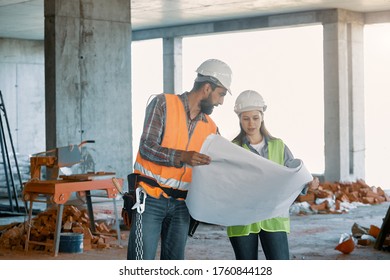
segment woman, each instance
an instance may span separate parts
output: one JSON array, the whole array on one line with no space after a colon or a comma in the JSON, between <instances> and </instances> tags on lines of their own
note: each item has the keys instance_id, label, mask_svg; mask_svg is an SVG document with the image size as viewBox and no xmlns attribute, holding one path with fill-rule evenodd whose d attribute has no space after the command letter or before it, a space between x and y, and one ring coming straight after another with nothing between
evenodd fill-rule
<instances>
[{"instance_id":1,"label":"woman","mask_svg":"<svg viewBox=\"0 0 390 280\"><path fill-rule=\"evenodd\" d=\"M267 130L264 123L264 113L267 107L262 96L258 92L251 90L245 90L236 99L234 110L238 116L240 121L240 133L234 138L232 142L263 157L282 165L287 166L294 158L291 152L281 139L273 137ZM289 259L289 250L287 234L290 232L290 222L288 213L283 217L277 217L261 221L249 225L227 226L227 232L235 253L236 259L241 260L246 260L250 259L254 260L258 259L258 241L260 240L265 256L267 260L285 260ZM318 187L319 182L317 177L307 186L314 189Z\"/></svg>"}]
</instances>

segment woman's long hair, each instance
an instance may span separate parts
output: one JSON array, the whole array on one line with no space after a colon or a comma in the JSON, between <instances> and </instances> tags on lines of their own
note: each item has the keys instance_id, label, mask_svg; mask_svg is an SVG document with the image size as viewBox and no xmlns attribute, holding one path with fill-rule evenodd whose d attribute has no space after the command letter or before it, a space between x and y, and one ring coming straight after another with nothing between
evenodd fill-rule
<instances>
[{"instance_id":1,"label":"woman's long hair","mask_svg":"<svg viewBox=\"0 0 390 280\"><path fill-rule=\"evenodd\" d=\"M246 134L243 128L242 127L240 119L240 115L239 117L239 121L240 131L238 135L231 141L241 146L243 145L243 140L246 135ZM264 122L264 118L263 118L260 128L260 134L264 137L268 139L275 139L275 137L270 134L266 127ZM262 117L264 117L264 113L260 111Z\"/></svg>"}]
</instances>

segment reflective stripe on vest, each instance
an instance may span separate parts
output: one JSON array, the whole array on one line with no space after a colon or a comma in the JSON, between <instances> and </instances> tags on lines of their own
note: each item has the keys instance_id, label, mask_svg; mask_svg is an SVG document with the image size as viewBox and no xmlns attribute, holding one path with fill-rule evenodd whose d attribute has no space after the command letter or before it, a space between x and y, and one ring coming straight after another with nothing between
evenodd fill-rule
<instances>
[{"instance_id":1,"label":"reflective stripe on vest","mask_svg":"<svg viewBox=\"0 0 390 280\"><path fill-rule=\"evenodd\" d=\"M199 152L204 141L209 135L217 133L217 127L211 118L206 114L207 122L202 121L198 121L190 139L187 124L187 115L183 104L178 95L170 94L165 94L166 102L166 120L164 128L164 136L161 145L163 147L180 150L195 151ZM181 168L160 165L142 158L139 152L138 152L134 168L134 173L140 173L153 178L163 187L170 188L174 188L186 191L192 178L192 167L185 165ZM140 184L148 194L155 197L159 197L163 192L160 188L153 188L142 182Z\"/></svg>"}]
</instances>

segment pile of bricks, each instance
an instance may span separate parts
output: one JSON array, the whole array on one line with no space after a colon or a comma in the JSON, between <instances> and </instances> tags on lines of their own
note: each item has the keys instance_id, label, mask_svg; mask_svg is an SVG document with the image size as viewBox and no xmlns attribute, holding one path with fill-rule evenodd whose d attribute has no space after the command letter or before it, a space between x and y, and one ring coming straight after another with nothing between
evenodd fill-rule
<instances>
[{"instance_id":1,"label":"pile of bricks","mask_svg":"<svg viewBox=\"0 0 390 280\"><path fill-rule=\"evenodd\" d=\"M340 213L344 212L342 205L346 203L378 204L386 201L390 201L389 195L381 189L383 188L373 186L371 187L363 180L358 180L355 182L346 183L336 182L322 182L317 190L308 190L307 195L300 195L295 202L300 203L304 202L308 203L311 210L315 213L325 214L328 213Z\"/></svg>"},{"instance_id":2,"label":"pile of bricks","mask_svg":"<svg viewBox=\"0 0 390 280\"><path fill-rule=\"evenodd\" d=\"M65 206L64 209L62 221L62 228L61 232L68 232L83 233L84 238L83 243L83 251L97 248L104 249L113 246L118 246L113 242L117 240L117 234L115 229L111 229L111 227L104 222L95 222L96 233L92 233L90 229L90 220L86 209L81 210L74 206ZM54 242L54 237L57 214L57 210L54 208L50 208L43 212L39 213L36 217L32 219L32 225L30 237L30 241L36 241L51 244L47 246L32 244L29 245L29 249L51 251L53 250L52 245ZM7 226L7 228L3 228L0 238L0 248L15 250L23 250L27 234L27 222L22 223L15 223ZM122 235L122 240L126 237Z\"/></svg>"}]
</instances>

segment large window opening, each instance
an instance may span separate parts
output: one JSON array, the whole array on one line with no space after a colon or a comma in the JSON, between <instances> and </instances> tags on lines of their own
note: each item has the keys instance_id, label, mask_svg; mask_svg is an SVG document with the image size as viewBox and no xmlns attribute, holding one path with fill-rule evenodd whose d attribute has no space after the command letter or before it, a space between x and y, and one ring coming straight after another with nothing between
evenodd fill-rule
<instances>
[{"instance_id":1,"label":"large window opening","mask_svg":"<svg viewBox=\"0 0 390 280\"><path fill-rule=\"evenodd\" d=\"M233 73L232 89L233 95L227 95L223 105L214 109L212 116L219 128L222 135L231 141L239 132L239 125L238 118L233 111L235 99L241 91L252 89L261 93L268 107L265 113L265 122L270 133L276 137L283 139L296 158L302 159L310 172L320 174L324 173L324 138L323 63L323 38L322 25L313 26L244 32L196 37L183 38L183 89L189 91L192 87L196 69L201 62L209 58L217 58L223 60L231 66Z\"/></svg>"},{"instance_id":2,"label":"large window opening","mask_svg":"<svg viewBox=\"0 0 390 280\"><path fill-rule=\"evenodd\" d=\"M149 99L155 94L161 93L163 88L163 67L162 44L162 39L154 39L152 40L136 41L132 43L132 121L133 143L132 147L134 158L138 151L139 143L142 132L146 107Z\"/></svg>"},{"instance_id":3,"label":"large window opening","mask_svg":"<svg viewBox=\"0 0 390 280\"><path fill-rule=\"evenodd\" d=\"M196 75L195 71L201 62L210 58L218 58L229 64L233 71L232 96L227 95L224 104L214 110L212 116L219 128L222 136L230 140L239 132L239 126L238 119L233 110L235 99L242 90L253 89L262 94L268 106L265 116L266 125L271 134L284 140L296 158L302 159L310 172L320 174L324 173L324 138L323 63L323 34L321 25L246 32L192 37L183 38L183 91L191 90ZM162 40L134 41L132 47L133 71L132 81L133 105L133 145L134 155L138 150L139 140L142 130L144 115L147 102L152 94L161 93L163 89L162 50Z\"/></svg>"},{"instance_id":4,"label":"large window opening","mask_svg":"<svg viewBox=\"0 0 390 280\"><path fill-rule=\"evenodd\" d=\"M366 25L364 31L364 56L365 78L364 82L365 102L365 114L366 166L366 182L374 186L380 187L384 189L390 189L390 180L388 175L389 169L388 159L390 158L390 147L387 140L390 139L390 132L388 122L390 119L390 79L389 81L390 73L390 37L385 35L390 33L390 24L376 24L374 25Z\"/></svg>"}]
</instances>

